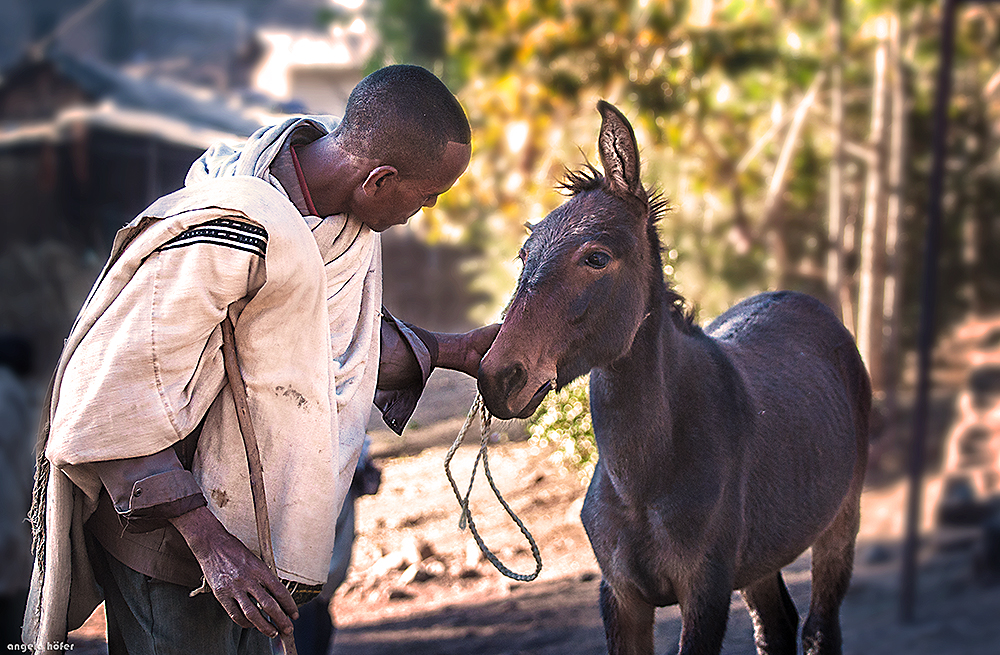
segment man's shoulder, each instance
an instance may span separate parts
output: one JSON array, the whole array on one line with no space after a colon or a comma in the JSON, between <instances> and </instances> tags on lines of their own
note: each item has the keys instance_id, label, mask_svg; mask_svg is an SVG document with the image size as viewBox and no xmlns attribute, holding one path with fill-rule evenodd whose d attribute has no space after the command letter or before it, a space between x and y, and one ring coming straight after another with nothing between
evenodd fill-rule
<instances>
[{"instance_id":1,"label":"man's shoulder","mask_svg":"<svg viewBox=\"0 0 1000 655\"><path fill-rule=\"evenodd\" d=\"M206 180L183 188L159 199L138 216L136 220L151 219L163 219L181 224L191 223L195 215L201 217L199 221L221 216L253 223L265 229L270 237L301 238L312 235L307 224L300 213L286 195L265 180L250 176L227 176Z\"/></svg>"},{"instance_id":2,"label":"man's shoulder","mask_svg":"<svg viewBox=\"0 0 1000 655\"><path fill-rule=\"evenodd\" d=\"M183 213L205 209L218 209L243 214L255 221L265 220L271 216L287 219L295 218L301 223L301 216L287 197L267 181L251 176L227 176L205 180L180 189L157 200L142 213L141 217L166 218Z\"/></svg>"},{"instance_id":3,"label":"man's shoulder","mask_svg":"<svg viewBox=\"0 0 1000 655\"><path fill-rule=\"evenodd\" d=\"M119 231L110 257L113 261L127 248L138 257L144 257L192 228L221 219L249 223L264 229L269 252L275 247L280 251L300 248L314 242L308 225L294 206L283 193L264 180L248 176L228 176L210 179L188 186L160 198L137 215L135 219Z\"/></svg>"}]
</instances>

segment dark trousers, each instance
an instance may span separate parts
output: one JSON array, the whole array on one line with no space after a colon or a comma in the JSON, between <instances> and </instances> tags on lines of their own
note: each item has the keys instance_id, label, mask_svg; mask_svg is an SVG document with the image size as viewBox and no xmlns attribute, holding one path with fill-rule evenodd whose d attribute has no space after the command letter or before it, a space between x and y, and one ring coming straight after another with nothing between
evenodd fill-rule
<instances>
[{"instance_id":1,"label":"dark trousers","mask_svg":"<svg viewBox=\"0 0 1000 655\"><path fill-rule=\"evenodd\" d=\"M98 582L104 591L109 655L271 655L270 640L255 629L246 629L236 625L210 592L191 597L189 588L154 579L129 568L110 555L91 538L88 545Z\"/></svg>"}]
</instances>

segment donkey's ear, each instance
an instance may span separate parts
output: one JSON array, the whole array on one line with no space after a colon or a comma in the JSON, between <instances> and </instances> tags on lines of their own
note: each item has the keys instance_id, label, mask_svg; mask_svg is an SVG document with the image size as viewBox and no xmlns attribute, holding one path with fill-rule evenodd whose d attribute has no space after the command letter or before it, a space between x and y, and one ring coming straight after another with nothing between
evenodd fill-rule
<instances>
[{"instance_id":1,"label":"donkey's ear","mask_svg":"<svg viewBox=\"0 0 1000 655\"><path fill-rule=\"evenodd\" d=\"M633 128L623 114L616 107L601 99L596 106L603 117L599 135L598 146L600 157L608 183L613 190L625 195L642 196L639 172L639 155Z\"/></svg>"}]
</instances>

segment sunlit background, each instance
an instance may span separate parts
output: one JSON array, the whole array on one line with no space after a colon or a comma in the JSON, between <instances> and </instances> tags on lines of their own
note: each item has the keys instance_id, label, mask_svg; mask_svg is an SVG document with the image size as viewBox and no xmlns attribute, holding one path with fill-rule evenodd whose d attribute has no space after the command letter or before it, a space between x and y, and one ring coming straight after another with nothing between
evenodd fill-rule
<instances>
[{"instance_id":1,"label":"sunlit background","mask_svg":"<svg viewBox=\"0 0 1000 655\"><path fill-rule=\"evenodd\" d=\"M670 210L661 225L666 273L705 323L739 299L765 289L792 288L815 294L833 308L856 337L875 386L876 414L869 485L881 489L902 484L912 415L921 257L928 202L933 95L939 60L940 6L933 2L722 0L679 2L589 0L499 1L430 0L4 0L0 10L0 331L28 336L37 350L36 384L45 381L75 313L103 262L115 230L153 199L180 186L189 163L215 139L236 140L291 113L340 113L355 82L383 64L415 62L435 72L457 93L473 124L474 151L469 170L437 205L386 236L386 305L402 317L433 329L461 330L498 318L519 273L515 255L529 224L564 200L553 188L565 171L596 161L597 101L604 98L621 108L636 128L647 186L669 197ZM1000 4L968 2L959 6L945 188L928 467L934 484L982 506L1000 491L1000 102ZM565 464L587 473L593 465L584 388L579 385L548 401L525 433L561 452ZM939 490L926 499L932 529Z\"/></svg>"}]
</instances>

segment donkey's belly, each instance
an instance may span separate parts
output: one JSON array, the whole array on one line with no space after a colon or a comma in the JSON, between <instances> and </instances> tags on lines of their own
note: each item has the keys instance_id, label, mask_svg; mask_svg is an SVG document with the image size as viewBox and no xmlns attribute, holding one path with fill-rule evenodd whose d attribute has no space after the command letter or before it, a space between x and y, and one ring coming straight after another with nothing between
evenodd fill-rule
<instances>
[{"instance_id":1,"label":"donkey's belly","mask_svg":"<svg viewBox=\"0 0 1000 655\"><path fill-rule=\"evenodd\" d=\"M638 507L624 503L610 487L599 462L585 501L581 517L605 580L620 594L637 595L652 606L675 605L684 586L692 584L692 572L714 570L722 572L722 577L710 576L713 582L694 582L695 586L709 584L719 593L724 594L752 583L792 562L809 547L822 528L819 524L790 526L788 531L776 531L766 521L760 526L749 526L736 514L725 511L732 503L721 502L716 510L722 513L706 524L694 518L705 515L694 507L667 497Z\"/></svg>"}]
</instances>

